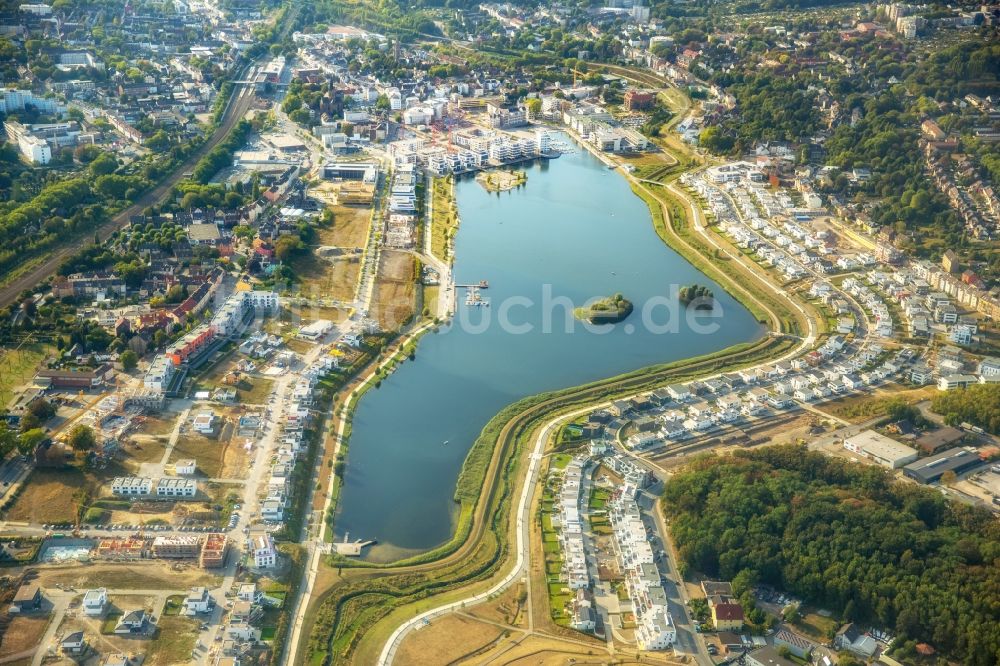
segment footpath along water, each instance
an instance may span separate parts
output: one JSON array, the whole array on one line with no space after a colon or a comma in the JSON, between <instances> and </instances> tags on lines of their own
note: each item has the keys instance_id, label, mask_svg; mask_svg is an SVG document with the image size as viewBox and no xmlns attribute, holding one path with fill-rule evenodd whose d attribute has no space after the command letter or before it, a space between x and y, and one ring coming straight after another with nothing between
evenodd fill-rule
<instances>
[{"instance_id":1,"label":"footpath along water","mask_svg":"<svg viewBox=\"0 0 1000 666\"><path fill-rule=\"evenodd\" d=\"M456 324L421 338L416 355L363 397L356 408L335 531L338 539L378 539L378 545L365 554L371 559L387 560L433 548L451 537L457 512L453 494L463 459L484 425L507 404L527 395L589 382L650 365L705 354L760 337L765 330L746 309L661 241L653 229L646 205L632 193L625 179L582 149L530 167L525 188L492 194L470 178L455 185L461 224L456 240L455 282L461 284L490 283L480 294L491 306L466 306L465 289L458 290ZM694 283L712 287L721 318L700 320L701 324L719 324L713 333L696 332L681 318L677 332L659 333L642 326L642 308L650 299L667 297L671 285L684 286ZM547 331L542 303L548 288L550 301L566 298L579 307L591 299L620 293L633 302L636 310L626 321L590 332L578 321L566 332L567 307L556 307ZM658 308L652 318L660 325L668 319L666 309ZM516 329L498 324L502 314Z\"/></svg>"}]
</instances>

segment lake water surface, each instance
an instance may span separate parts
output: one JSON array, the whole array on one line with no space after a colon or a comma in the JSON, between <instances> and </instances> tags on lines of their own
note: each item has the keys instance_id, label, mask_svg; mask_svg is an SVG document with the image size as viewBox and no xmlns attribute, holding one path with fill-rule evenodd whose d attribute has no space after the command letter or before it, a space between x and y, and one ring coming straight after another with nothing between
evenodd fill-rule
<instances>
[{"instance_id":1,"label":"lake water surface","mask_svg":"<svg viewBox=\"0 0 1000 666\"><path fill-rule=\"evenodd\" d=\"M489 289L482 292L492 307L464 306L464 290L459 290L457 320L463 318L483 331L457 324L422 337L414 361L408 361L360 400L354 417L345 476L336 523L336 536L379 540L367 557L388 559L432 548L451 538L457 507L452 498L462 460L485 424L507 404L531 394L585 383L651 365L704 354L759 337L765 330L749 312L657 237L646 204L632 193L625 179L582 149L528 168L527 186L510 192L488 193L471 178L457 183L456 194L461 224L456 240L455 280L459 285L489 280ZM714 334L696 332L683 321L676 332L655 332L641 325L643 303L668 295L669 286L696 283L713 287L721 317L701 322L718 325ZM550 301L568 297L575 305L619 292L635 303L635 312L624 322L591 332L577 322L570 333L566 331L566 308L554 307L555 317L546 317L542 303L547 289ZM663 308L652 317L660 325L668 319ZM516 330L497 324L503 313Z\"/></svg>"}]
</instances>

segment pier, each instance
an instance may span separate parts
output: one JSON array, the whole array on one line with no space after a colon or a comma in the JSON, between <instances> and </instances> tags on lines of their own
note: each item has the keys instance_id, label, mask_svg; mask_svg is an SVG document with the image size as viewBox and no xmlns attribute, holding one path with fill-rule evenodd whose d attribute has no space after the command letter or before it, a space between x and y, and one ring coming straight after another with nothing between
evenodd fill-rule
<instances>
[{"instance_id":1,"label":"pier","mask_svg":"<svg viewBox=\"0 0 1000 666\"><path fill-rule=\"evenodd\" d=\"M480 292L482 290L488 289L489 285L487 280L482 280L477 284L455 284L456 288L465 288L467 291L465 301L465 306L476 307L490 307L490 301L483 298Z\"/></svg>"},{"instance_id":2,"label":"pier","mask_svg":"<svg viewBox=\"0 0 1000 666\"><path fill-rule=\"evenodd\" d=\"M352 542L348 541L350 533L346 533L343 541L334 543L333 546L337 554L348 557L360 557L364 548L376 544L377 540L363 540L359 539Z\"/></svg>"}]
</instances>

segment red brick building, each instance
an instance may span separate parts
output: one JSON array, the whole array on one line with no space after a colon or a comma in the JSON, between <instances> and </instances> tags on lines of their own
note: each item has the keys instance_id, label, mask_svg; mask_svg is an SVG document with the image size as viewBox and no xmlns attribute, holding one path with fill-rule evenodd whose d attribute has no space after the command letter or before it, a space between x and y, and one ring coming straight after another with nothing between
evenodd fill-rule
<instances>
[{"instance_id":1,"label":"red brick building","mask_svg":"<svg viewBox=\"0 0 1000 666\"><path fill-rule=\"evenodd\" d=\"M645 92L630 90L624 94L624 107L629 111L633 111L646 110L652 108L655 104L656 98L656 94L651 92Z\"/></svg>"}]
</instances>

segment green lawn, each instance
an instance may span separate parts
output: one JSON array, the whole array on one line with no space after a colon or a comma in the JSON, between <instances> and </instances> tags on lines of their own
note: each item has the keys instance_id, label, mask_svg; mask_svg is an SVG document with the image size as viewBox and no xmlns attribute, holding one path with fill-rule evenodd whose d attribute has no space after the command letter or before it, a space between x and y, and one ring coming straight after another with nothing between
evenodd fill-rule
<instances>
[{"instance_id":1,"label":"green lawn","mask_svg":"<svg viewBox=\"0 0 1000 666\"><path fill-rule=\"evenodd\" d=\"M568 454L562 453L560 454L556 454L552 456L550 464L551 468L556 469L564 470L572 459L572 456Z\"/></svg>"},{"instance_id":2,"label":"green lawn","mask_svg":"<svg viewBox=\"0 0 1000 666\"><path fill-rule=\"evenodd\" d=\"M17 351L7 348L0 350L0 408L5 408L13 398L15 390L25 385L34 375L38 367L45 358L54 356L54 347L44 344L31 344Z\"/></svg>"},{"instance_id":3,"label":"green lawn","mask_svg":"<svg viewBox=\"0 0 1000 666\"><path fill-rule=\"evenodd\" d=\"M186 663L190 660L198 635L198 621L184 617L176 616L165 616L160 618L155 639L150 643L144 664L155 666L165 666L181 663Z\"/></svg>"},{"instance_id":4,"label":"green lawn","mask_svg":"<svg viewBox=\"0 0 1000 666\"><path fill-rule=\"evenodd\" d=\"M799 620L793 624L799 632L817 642L824 643L830 639L836 632L841 624L832 617L825 617L813 612L803 612Z\"/></svg>"},{"instance_id":5,"label":"green lawn","mask_svg":"<svg viewBox=\"0 0 1000 666\"><path fill-rule=\"evenodd\" d=\"M166 616L175 616L179 614L183 606L184 595L170 595L166 601L162 613Z\"/></svg>"},{"instance_id":6,"label":"green lawn","mask_svg":"<svg viewBox=\"0 0 1000 666\"><path fill-rule=\"evenodd\" d=\"M588 508L592 511L602 511L606 509L607 502L610 496L610 492L603 488L596 488L591 493L588 504Z\"/></svg>"},{"instance_id":7,"label":"green lawn","mask_svg":"<svg viewBox=\"0 0 1000 666\"><path fill-rule=\"evenodd\" d=\"M453 193L453 181L449 178L436 178L432 180L433 212L433 218L431 225L431 252L439 259L445 262L450 262L449 249L449 241L456 232L459 220Z\"/></svg>"},{"instance_id":8,"label":"green lawn","mask_svg":"<svg viewBox=\"0 0 1000 666\"><path fill-rule=\"evenodd\" d=\"M114 634L114 630L123 613L119 612L111 612L106 617L101 627L101 633L107 635Z\"/></svg>"}]
</instances>

